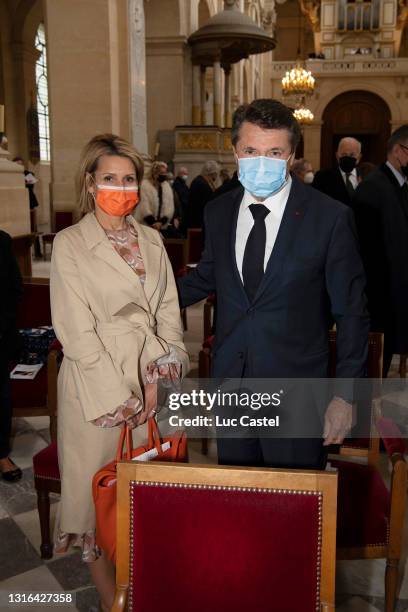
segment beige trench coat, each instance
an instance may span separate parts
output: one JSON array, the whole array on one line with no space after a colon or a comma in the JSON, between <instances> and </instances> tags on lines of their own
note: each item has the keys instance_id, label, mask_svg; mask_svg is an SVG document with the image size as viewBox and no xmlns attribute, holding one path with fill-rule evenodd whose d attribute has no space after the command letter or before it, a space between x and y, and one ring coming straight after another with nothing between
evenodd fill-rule
<instances>
[{"instance_id":1,"label":"beige trench coat","mask_svg":"<svg viewBox=\"0 0 408 612\"><path fill-rule=\"evenodd\" d=\"M93 476L97 470L114 458L120 431L118 427L106 429L93 425L90 421L112 411L134 393L142 399L143 374L148 363L169 352L168 343L182 349L184 375L188 370L188 357L183 343L178 298L172 269L160 236L156 230L139 225L130 215L127 219L137 228L139 244L146 271L146 280L143 288L137 275L116 252L93 213L86 215L79 223L58 233L54 241L51 269L51 304L54 330L63 347L64 356L58 379L58 451L62 482L60 517L60 528L66 533L80 533L94 529L95 523L91 486ZM145 436L146 426L135 429L134 443L138 445Z\"/></svg>"}]
</instances>

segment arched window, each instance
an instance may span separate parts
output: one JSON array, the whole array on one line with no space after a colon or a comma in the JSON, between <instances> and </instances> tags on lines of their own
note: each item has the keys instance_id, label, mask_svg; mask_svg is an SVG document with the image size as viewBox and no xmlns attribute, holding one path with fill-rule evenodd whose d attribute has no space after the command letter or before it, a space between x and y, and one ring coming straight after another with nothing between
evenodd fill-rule
<instances>
[{"instance_id":1,"label":"arched window","mask_svg":"<svg viewBox=\"0 0 408 612\"><path fill-rule=\"evenodd\" d=\"M49 123L48 88L47 68L46 45L44 24L40 24L35 39L35 47L41 53L36 63L37 108L39 128L40 158L43 161L50 161L50 146Z\"/></svg>"}]
</instances>

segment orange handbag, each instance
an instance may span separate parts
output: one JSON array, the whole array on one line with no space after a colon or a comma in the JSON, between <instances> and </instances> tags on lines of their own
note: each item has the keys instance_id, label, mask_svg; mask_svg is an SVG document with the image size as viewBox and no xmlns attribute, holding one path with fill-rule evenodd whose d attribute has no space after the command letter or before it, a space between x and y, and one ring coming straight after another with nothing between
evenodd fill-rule
<instances>
[{"instance_id":1,"label":"orange handbag","mask_svg":"<svg viewBox=\"0 0 408 612\"><path fill-rule=\"evenodd\" d=\"M93 478L92 489L96 515L96 543L112 561L115 561L116 543L116 500L117 490L116 481L117 477L116 470L117 461L129 460L155 448L158 454L151 460L184 462L188 462L187 439L185 432L177 431L173 435L161 438L155 418L149 418L148 423L148 440L147 445L132 449L132 439L131 430L125 425L122 429L119 441L116 459L99 470ZM168 442L171 446L163 453L161 445ZM126 439L126 453L122 451Z\"/></svg>"}]
</instances>

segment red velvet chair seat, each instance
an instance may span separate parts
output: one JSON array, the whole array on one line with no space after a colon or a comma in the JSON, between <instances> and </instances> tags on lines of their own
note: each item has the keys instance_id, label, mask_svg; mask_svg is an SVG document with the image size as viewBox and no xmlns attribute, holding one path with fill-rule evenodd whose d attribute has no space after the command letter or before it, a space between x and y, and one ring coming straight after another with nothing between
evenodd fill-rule
<instances>
[{"instance_id":1,"label":"red velvet chair seat","mask_svg":"<svg viewBox=\"0 0 408 612\"><path fill-rule=\"evenodd\" d=\"M60 476L58 460L57 444L54 442L36 454L33 458L33 469L35 477L50 479L55 480L60 480Z\"/></svg>"},{"instance_id":2,"label":"red velvet chair seat","mask_svg":"<svg viewBox=\"0 0 408 612\"><path fill-rule=\"evenodd\" d=\"M171 612L235 612L266 609L270 605L278 612L315 612L319 597L321 530L321 498L317 493L288 492L273 490L257 492L248 489L239 491L222 487L198 487L194 485L169 485L158 483L140 483L133 481L131 487L131 583L129 611L138 612L160 610Z\"/></svg>"},{"instance_id":3,"label":"red velvet chair seat","mask_svg":"<svg viewBox=\"0 0 408 612\"><path fill-rule=\"evenodd\" d=\"M370 546L386 546L388 542L389 530L390 494L379 472L375 467L349 462L336 460L330 462L333 467L337 468L339 473L338 498L337 548L352 548Z\"/></svg>"}]
</instances>

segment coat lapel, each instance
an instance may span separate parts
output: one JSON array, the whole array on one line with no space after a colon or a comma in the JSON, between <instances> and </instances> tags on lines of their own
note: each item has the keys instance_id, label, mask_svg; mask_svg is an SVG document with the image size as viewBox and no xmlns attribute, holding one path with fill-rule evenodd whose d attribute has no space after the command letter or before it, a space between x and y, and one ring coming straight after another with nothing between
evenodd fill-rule
<instances>
[{"instance_id":1,"label":"coat lapel","mask_svg":"<svg viewBox=\"0 0 408 612\"><path fill-rule=\"evenodd\" d=\"M350 196L348 192L339 167L338 166L335 170L336 175L335 173L338 188L338 192L340 196L339 200L343 202L350 202L351 200Z\"/></svg>"},{"instance_id":2,"label":"coat lapel","mask_svg":"<svg viewBox=\"0 0 408 612\"><path fill-rule=\"evenodd\" d=\"M80 222L82 233L89 249L112 268L115 274L118 273L122 279L131 284L133 290L136 290L140 305L147 310L150 310L148 300L156 287L159 276L157 272L153 275L153 270L159 270L158 252L160 253L160 247L150 243L145 237L141 227L130 215L128 219L135 227L138 233L139 244L145 267L146 273L146 281L143 287L138 276L116 251L106 235L103 229L99 224L94 214L92 213L85 216ZM124 292L128 301L128 292ZM120 293L120 287L117 292Z\"/></svg>"},{"instance_id":3,"label":"coat lapel","mask_svg":"<svg viewBox=\"0 0 408 612\"><path fill-rule=\"evenodd\" d=\"M132 216L131 220L137 231L139 246L143 260L146 274L146 278L143 289L144 289L144 294L148 302L149 302L159 286L160 276L161 278L160 269L163 248L160 242L160 236L157 232L157 242L153 239L156 238L156 234L151 235L152 229L148 232L142 225L137 223Z\"/></svg>"},{"instance_id":4,"label":"coat lapel","mask_svg":"<svg viewBox=\"0 0 408 612\"><path fill-rule=\"evenodd\" d=\"M241 187L234 192L234 197L230 213L231 216L228 222L228 224L232 229L230 236L230 252L231 268L233 272L233 275L246 301L249 306L249 300L239 273L236 258L235 249L237 226L238 217L241 203L244 193L243 187Z\"/></svg>"},{"instance_id":5,"label":"coat lapel","mask_svg":"<svg viewBox=\"0 0 408 612\"><path fill-rule=\"evenodd\" d=\"M262 295L270 284L279 273L292 246L295 240L303 219L306 209L305 203L306 197L306 188L301 184L299 180L292 178L292 185L279 229L273 249L267 264L266 270L254 299L254 303L259 300Z\"/></svg>"}]
</instances>

